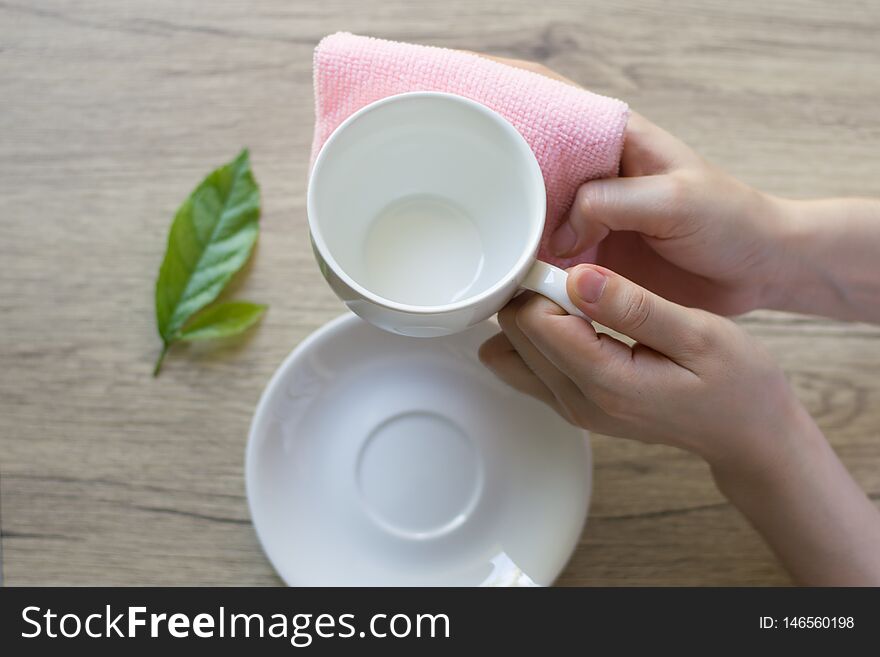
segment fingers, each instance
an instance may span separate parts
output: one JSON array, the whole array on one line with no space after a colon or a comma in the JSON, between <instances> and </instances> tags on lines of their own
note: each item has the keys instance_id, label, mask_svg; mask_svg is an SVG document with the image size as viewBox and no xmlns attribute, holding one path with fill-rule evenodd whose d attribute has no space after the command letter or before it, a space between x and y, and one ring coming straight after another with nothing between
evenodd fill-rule
<instances>
[{"instance_id":1,"label":"fingers","mask_svg":"<svg viewBox=\"0 0 880 657\"><path fill-rule=\"evenodd\" d=\"M632 111L627 122L624 147L621 158L620 172L622 176L638 176L667 173L678 167L694 166L702 162L698 154L678 138L634 111Z\"/></svg>"},{"instance_id":2,"label":"fingers","mask_svg":"<svg viewBox=\"0 0 880 657\"><path fill-rule=\"evenodd\" d=\"M579 188L566 220L557 228L550 241L551 252L560 257L568 257L596 245L613 230L636 231L654 238L669 238L681 232L686 214L680 211L683 193L677 180L671 176L660 175L631 178L619 178L595 180L586 183Z\"/></svg>"},{"instance_id":3,"label":"fingers","mask_svg":"<svg viewBox=\"0 0 880 657\"><path fill-rule=\"evenodd\" d=\"M634 112L629 118L621 161L621 177L589 181L579 188L567 218L556 230L550 241L550 249L557 257L570 257L596 245L612 230L637 231L650 237L668 238L688 229L686 222L689 195L693 187L689 182L688 170L704 166L701 158L684 143L638 114Z\"/></svg>"},{"instance_id":4,"label":"fingers","mask_svg":"<svg viewBox=\"0 0 880 657\"><path fill-rule=\"evenodd\" d=\"M498 378L518 391L533 397L546 404L570 423L592 430L609 430L611 426L605 413L594 403L580 394L578 386L572 382L568 384L569 388L565 402L561 401L557 396L525 362L504 333L500 333L487 340L481 347L479 353L480 359Z\"/></svg>"},{"instance_id":5,"label":"fingers","mask_svg":"<svg viewBox=\"0 0 880 657\"><path fill-rule=\"evenodd\" d=\"M500 379L518 391L538 399L561 413L561 410L553 393L531 369L527 366L504 333L499 333L482 344L479 351L479 357L482 363Z\"/></svg>"},{"instance_id":6,"label":"fingers","mask_svg":"<svg viewBox=\"0 0 880 657\"><path fill-rule=\"evenodd\" d=\"M533 295L524 305L511 311L514 316L508 318L508 323L515 323L519 341L512 340L515 348L522 349L519 343L525 343L527 349L532 349L552 368L566 377L581 395L595 396L597 390L619 389L632 371L632 351L627 345L606 334L598 334L590 323L568 314L556 304L540 295Z\"/></svg>"},{"instance_id":7,"label":"fingers","mask_svg":"<svg viewBox=\"0 0 880 657\"><path fill-rule=\"evenodd\" d=\"M572 301L581 310L597 322L629 337L679 362L701 349L708 336L705 313L676 304L656 295L609 270L596 265L578 265L569 271L567 290Z\"/></svg>"},{"instance_id":8,"label":"fingers","mask_svg":"<svg viewBox=\"0 0 880 657\"><path fill-rule=\"evenodd\" d=\"M567 314L552 301L536 294L520 296L498 314L504 334L487 342L481 350L481 359L502 379L514 387L547 403L570 422L588 429L614 433L626 426L634 411L652 403L655 390L674 381L677 374L691 375L675 362L657 351L641 345L632 348L606 334L598 334L590 323ZM519 358L509 352L514 348Z\"/></svg>"},{"instance_id":9,"label":"fingers","mask_svg":"<svg viewBox=\"0 0 880 657\"><path fill-rule=\"evenodd\" d=\"M551 307L568 318L576 320L593 331L592 326L579 318L572 318L555 304L538 295L527 293L519 296L510 302L498 315L498 321L504 333L525 364L547 387L553 394L561 407L567 408L571 401L580 397L580 390L565 371L560 369L552 362L541 351L523 332L518 318L523 307L537 299L542 300Z\"/></svg>"}]
</instances>

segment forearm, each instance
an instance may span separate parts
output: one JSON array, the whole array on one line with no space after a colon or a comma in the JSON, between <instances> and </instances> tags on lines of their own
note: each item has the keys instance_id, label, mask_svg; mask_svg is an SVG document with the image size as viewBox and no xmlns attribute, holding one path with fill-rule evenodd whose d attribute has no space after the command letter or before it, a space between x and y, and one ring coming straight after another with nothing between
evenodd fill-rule
<instances>
[{"instance_id":1,"label":"forearm","mask_svg":"<svg viewBox=\"0 0 880 657\"><path fill-rule=\"evenodd\" d=\"M839 319L880 323L880 200L852 198L803 201L778 200L782 220L778 252L771 257L777 259L780 271L775 281L768 284L769 296L764 305L774 309L827 316Z\"/></svg>"},{"instance_id":2,"label":"forearm","mask_svg":"<svg viewBox=\"0 0 880 657\"><path fill-rule=\"evenodd\" d=\"M880 512L857 485L813 422L805 414L797 427L799 448L793 451L785 463L778 463L761 472L745 474L712 470L718 487L747 518L770 545L797 583L805 585L880 586Z\"/></svg>"}]
</instances>

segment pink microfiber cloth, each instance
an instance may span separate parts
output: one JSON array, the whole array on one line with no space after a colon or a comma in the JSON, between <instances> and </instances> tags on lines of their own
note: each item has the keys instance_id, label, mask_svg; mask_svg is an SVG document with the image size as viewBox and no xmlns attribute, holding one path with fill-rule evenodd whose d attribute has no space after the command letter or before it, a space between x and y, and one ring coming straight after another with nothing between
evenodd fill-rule
<instances>
[{"instance_id":1,"label":"pink microfiber cloth","mask_svg":"<svg viewBox=\"0 0 880 657\"><path fill-rule=\"evenodd\" d=\"M316 121L312 153L312 162L326 139L343 120L365 105L388 96L411 91L443 91L467 97L495 110L513 124L532 147L544 175L548 198L546 223L539 256L563 267L591 260L594 253L584 253L569 259L555 259L546 252L547 241L572 204L577 189L584 181L617 175L629 110L626 104L618 100L598 95L537 73L512 67L467 52L395 42L345 33L337 33L326 37L318 44L314 56L314 78L316 105Z\"/></svg>"}]
</instances>

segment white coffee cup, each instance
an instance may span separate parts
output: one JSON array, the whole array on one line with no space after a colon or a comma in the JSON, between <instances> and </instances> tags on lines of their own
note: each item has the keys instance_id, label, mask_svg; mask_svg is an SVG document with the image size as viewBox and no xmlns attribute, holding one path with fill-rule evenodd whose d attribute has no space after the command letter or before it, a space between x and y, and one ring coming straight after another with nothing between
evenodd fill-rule
<instances>
[{"instance_id":1,"label":"white coffee cup","mask_svg":"<svg viewBox=\"0 0 880 657\"><path fill-rule=\"evenodd\" d=\"M313 249L325 279L350 310L378 327L406 336L429 337L452 334L476 324L495 314L523 287L552 299L571 314L583 317L567 296L565 271L535 259L545 222L546 194L542 173L529 144L509 122L491 109L464 97L440 92L412 92L384 98L353 113L332 133L317 156L309 181L307 207Z\"/></svg>"}]
</instances>

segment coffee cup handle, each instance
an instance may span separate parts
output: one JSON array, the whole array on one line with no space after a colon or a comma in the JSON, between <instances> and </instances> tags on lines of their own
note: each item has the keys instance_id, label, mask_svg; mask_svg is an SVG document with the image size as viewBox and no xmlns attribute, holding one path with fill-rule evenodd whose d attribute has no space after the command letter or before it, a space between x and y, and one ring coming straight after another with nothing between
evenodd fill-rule
<instances>
[{"instance_id":1,"label":"coffee cup handle","mask_svg":"<svg viewBox=\"0 0 880 657\"><path fill-rule=\"evenodd\" d=\"M569 314L590 321L592 321L572 303L567 292L566 283L568 276L567 272L555 266L536 259L521 285L524 288L541 294L560 306Z\"/></svg>"}]
</instances>

